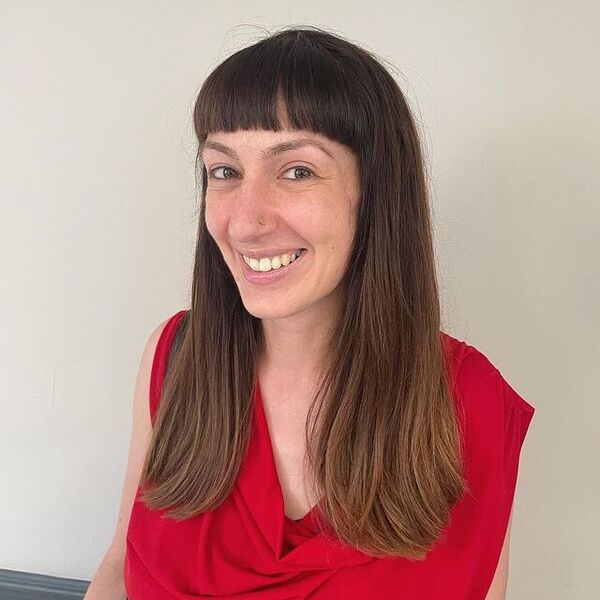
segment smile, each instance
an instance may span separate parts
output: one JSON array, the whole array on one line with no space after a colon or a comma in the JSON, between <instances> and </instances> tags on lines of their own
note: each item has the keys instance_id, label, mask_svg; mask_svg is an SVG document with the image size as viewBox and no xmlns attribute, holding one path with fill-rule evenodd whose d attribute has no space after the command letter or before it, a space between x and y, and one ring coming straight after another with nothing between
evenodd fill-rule
<instances>
[{"instance_id":1,"label":"smile","mask_svg":"<svg viewBox=\"0 0 600 600\"><path fill-rule=\"evenodd\" d=\"M304 249L297 250L272 257L256 258L249 257L245 255L242 255L244 260L254 272L266 272L277 269L286 267L297 259L302 253Z\"/></svg>"},{"instance_id":2,"label":"smile","mask_svg":"<svg viewBox=\"0 0 600 600\"><path fill-rule=\"evenodd\" d=\"M266 284L273 283L294 273L305 261L305 257L308 252L305 248L279 257L255 259L250 258L238 253L244 277L249 283L258 284Z\"/></svg>"}]
</instances>

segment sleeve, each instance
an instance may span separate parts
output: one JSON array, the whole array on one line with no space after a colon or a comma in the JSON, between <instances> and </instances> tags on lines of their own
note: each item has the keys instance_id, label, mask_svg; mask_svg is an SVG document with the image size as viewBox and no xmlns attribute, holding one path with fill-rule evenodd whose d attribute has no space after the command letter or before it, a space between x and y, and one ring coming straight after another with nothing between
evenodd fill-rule
<instances>
[{"instance_id":1,"label":"sleeve","mask_svg":"<svg viewBox=\"0 0 600 600\"><path fill-rule=\"evenodd\" d=\"M484 598L491 584L499 559L508 525L516 489L521 449L535 411L534 407L521 397L483 353L472 346L467 346L458 374L457 387L462 428L465 472L468 488L457 514L464 537L460 542L466 560L465 568L469 571L468 598Z\"/></svg>"}]
</instances>

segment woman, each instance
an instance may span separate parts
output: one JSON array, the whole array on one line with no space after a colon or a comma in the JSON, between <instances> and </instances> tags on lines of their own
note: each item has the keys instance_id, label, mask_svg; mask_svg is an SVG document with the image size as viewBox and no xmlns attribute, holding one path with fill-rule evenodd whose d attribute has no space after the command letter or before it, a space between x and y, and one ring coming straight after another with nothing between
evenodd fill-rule
<instances>
[{"instance_id":1,"label":"woman","mask_svg":"<svg viewBox=\"0 0 600 600\"><path fill-rule=\"evenodd\" d=\"M143 355L136 393L131 451L116 536L85 598L129 597L133 600L212 598L250 599L337 598L496 600L505 597L510 521L521 446L534 412L479 350L442 332L424 167L416 126L401 90L376 57L345 39L317 28L287 28L232 55L210 74L199 93L193 114L202 171L202 201L190 309L178 311L152 332Z\"/></svg>"}]
</instances>

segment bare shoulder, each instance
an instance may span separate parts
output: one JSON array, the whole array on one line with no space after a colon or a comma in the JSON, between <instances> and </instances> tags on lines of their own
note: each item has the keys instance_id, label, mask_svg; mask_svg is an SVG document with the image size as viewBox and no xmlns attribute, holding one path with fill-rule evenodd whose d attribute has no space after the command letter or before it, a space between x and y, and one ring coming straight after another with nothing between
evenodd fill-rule
<instances>
[{"instance_id":1,"label":"bare shoulder","mask_svg":"<svg viewBox=\"0 0 600 600\"><path fill-rule=\"evenodd\" d=\"M118 518L113 539L107 553L114 559L119 561L124 560L126 545L126 537L130 515L137 489L143 465L152 435L152 428L149 403L150 377L155 353L159 339L169 319L165 319L151 331L146 341L142 352L137 375L132 406L132 424L129 453L122 493Z\"/></svg>"}]
</instances>

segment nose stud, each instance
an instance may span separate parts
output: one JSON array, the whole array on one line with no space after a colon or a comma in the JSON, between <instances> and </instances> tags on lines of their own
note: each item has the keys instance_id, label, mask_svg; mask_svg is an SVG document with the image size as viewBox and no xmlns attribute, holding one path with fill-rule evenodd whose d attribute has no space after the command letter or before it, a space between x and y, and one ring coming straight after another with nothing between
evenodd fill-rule
<instances>
[{"instance_id":1,"label":"nose stud","mask_svg":"<svg viewBox=\"0 0 600 600\"><path fill-rule=\"evenodd\" d=\"M261 225L265 225L265 223L263 217L259 217L258 221Z\"/></svg>"}]
</instances>

